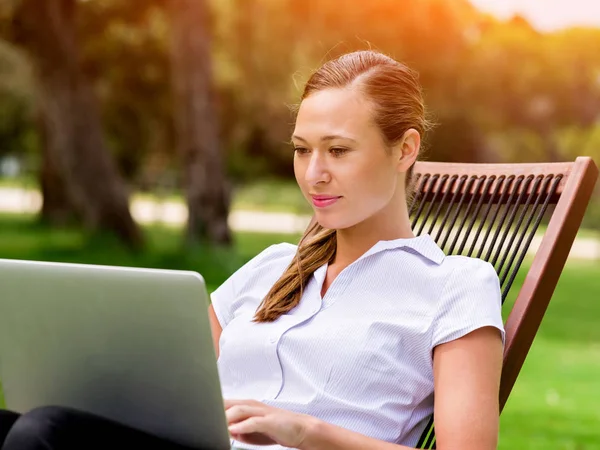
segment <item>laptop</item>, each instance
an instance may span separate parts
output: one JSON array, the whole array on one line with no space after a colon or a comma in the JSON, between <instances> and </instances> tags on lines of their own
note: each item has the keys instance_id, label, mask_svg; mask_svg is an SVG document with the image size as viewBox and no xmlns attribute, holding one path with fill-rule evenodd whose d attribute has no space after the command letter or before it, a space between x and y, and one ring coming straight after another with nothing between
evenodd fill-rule
<instances>
[{"instance_id":1,"label":"laptop","mask_svg":"<svg viewBox=\"0 0 600 450\"><path fill-rule=\"evenodd\" d=\"M230 450L231 442L228 432L207 310L208 296L203 277L194 272L38 262L0 259L0 377L6 408L21 413L40 406L57 405L75 408L96 414L190 447Z\"/></svg>"}]
</instances>

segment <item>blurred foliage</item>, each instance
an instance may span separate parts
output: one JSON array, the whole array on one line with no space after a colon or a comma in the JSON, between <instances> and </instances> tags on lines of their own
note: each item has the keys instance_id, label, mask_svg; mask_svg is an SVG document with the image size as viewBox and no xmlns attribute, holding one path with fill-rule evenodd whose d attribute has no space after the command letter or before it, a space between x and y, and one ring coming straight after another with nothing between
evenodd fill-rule
<instances>
[{"instance_id":1,"label":"blurred foliage","mask_svg":"<svg viewBox=\"0 0 600 450\"><path fill-rule=\"evenodd\" d=\"M475 10L467 0L413 0L401 3L395 0L349 1L340 9L338 0L213 0L213 64L218 88L220 121L230 176L243 181L266 175L291 177L291 154L288 143L293 118L288 106L298 101L305 78L324 60L354 49L377 48L419 70L431 116L438 125L430 137L426 159L453 161L535 161L571 160L577 155L589 155L600 161L600 58L600 29L572 29L551 33L539 33L520 17L503 22ZM169 53L170 26L164 0L87 0L79 3L79 32L85 72L94 82L101 101L107 139L126 178L142 187L156 185L159 180L174 185L175 153ZM35 96L27 75L27 62L15 49L0 41L0 153L35 153ZM0 20L8 20L9 14L0 12Z\"/></svg>"},{"instance_id":2,"label":"blurred foliage","mask_svg":"<svg viewBox=\"0 0 600 450\"><path fill-rule=\"evenodd\" d=\"M232 206L233 209L244 210L252 210L278 212L287 212L297 214L312 215L313 212L311 204L304 198L296 183L290 180L268 179L262 179L259 181L238 185L234 192Z\"/></svg>"},{"instance_id":3,"label":"blurred foliage","mask_svg":"<svg viewBox=\"0 0 600 450\"><path fill-rule=\"evenodd\" d=\"M175 157L170 74L169 16L161 2L136 0L125 2L114 0L94 0L80 4L80 27L83 67L87 76L94 81L103 106L103 116L109 144L117 158L123 174L130 179L143 175L151 176L160 171L171 168Z\"/></svg>"}]
</instances>

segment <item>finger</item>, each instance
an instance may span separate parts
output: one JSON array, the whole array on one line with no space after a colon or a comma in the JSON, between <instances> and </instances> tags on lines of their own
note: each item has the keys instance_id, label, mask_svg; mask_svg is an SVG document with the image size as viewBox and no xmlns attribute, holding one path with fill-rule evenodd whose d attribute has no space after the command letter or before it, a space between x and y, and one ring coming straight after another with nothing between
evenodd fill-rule
<instances>
[{"instance_id":1,"label":"finger","mask_svg":"<svg viewBox=\"0 0 600 450\"><path fill-rule=\"evenodd\" d=\"M241 434L237 435L232 433L231 436L236 441L248 444L264 446L277 444L277 442L269 437L263 434L257 433L245 434Z\"/></svg>"},{"instance_id":2,"label":"finger","mask_svg":"<svg viewBox=\"0 0 600 450\"><path fill-rule=\"evenodd\" d=\"M267 429L268 431L268 421L264 417L258 416L253 416L229 426L229 430L231 434L237 435L262 434L268 436Z\"/></svg>"},{"instance_id":3,"label":"finger","mask_svg":"<svg viewBox=\"0 0 600 450\"><path fill-rule=\"evenodd\" d=\"M261 417L265 415L265 411L263 408L250 406L246 405L235 405L227 410L226 413L227 423L230 424L236 423L247 419L253 417Z\"/></svg>"}]
</instances>

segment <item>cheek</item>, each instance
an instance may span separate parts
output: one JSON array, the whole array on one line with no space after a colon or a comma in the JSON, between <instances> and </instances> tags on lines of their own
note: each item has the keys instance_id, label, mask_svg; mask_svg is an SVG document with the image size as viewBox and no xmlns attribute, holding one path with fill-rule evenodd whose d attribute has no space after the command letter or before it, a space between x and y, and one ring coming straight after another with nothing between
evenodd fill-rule
<instances>
[{"instance_id":1,"label":"cheek","mask_svg":"<svg viewBox=\"0 0 600 450\"><path fill-rule=\"evenodd\" d=\"M302 186L302 183L304 179L304 173L298 160L296 157L294 157L293 166L294 173L296 181L297 181L298 185Z\"/></svg>"},{"instance_id":2,"label":"cheek","mask_svg":"<svg viewBox=\"0 0 600 450\"><path fill-rule=\"evenodd\" d=\"M364 164L357 166L358 170L354 170L353 173L348 173L346 179L349 183L349 187L354 191L357 196L363 199L378 203L386 202L393 194L397 177L391 166L390 162L386 160L370 160Z\"/></svg>"},{"instance_id":3,"label":"cheek","mask_svg":"<svg viewBox=\"0 0 600 450\"><path fill-rule=\"evenodd\" d=\"M379 177L375 179L370 179L368 183L361 184L359 191L357 188L357 199L359 203L356 207L356 210L368 215L372 214L386 207L390 202L393 197L394 191L394 185L390 182L389 178L383 177Z\"/></svg>"},{"instance_id":4,"label":"cheek","mask_svg":"<svg viewBox=\"0 0 600 450\"><path fill-rule=\"evenodd\" d=\"M298 158L294 157L294 161L293 166L295 178L298 185L301 191L306 198L307 196L307 188L305 180L305 169L304 164L301 163Z\"/></svg>"}]
</instances>

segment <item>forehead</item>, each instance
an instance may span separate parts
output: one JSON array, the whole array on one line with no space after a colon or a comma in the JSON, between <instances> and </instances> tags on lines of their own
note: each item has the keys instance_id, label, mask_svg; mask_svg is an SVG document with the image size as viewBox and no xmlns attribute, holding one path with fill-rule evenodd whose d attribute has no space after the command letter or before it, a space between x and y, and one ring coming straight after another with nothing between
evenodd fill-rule
<instances>
[{"instance_id":1,"label":"forehead","mask_svg":"<svg viewBox=\"0 0 600 450\"><path fill-rule=\"evenodd\" d=\"M357 138L365 137L365 133L370 134L377 131L372 116L372 106L357 89L345 88L336 88L315 92L303 100L298 112L294 134L307 139L317 139L322 136L336 134Z\"/></svg>"}]
</instances>

